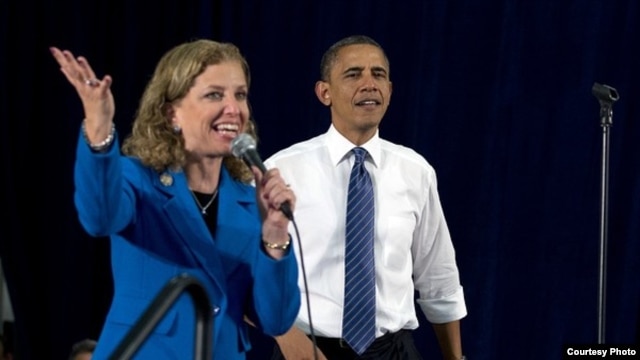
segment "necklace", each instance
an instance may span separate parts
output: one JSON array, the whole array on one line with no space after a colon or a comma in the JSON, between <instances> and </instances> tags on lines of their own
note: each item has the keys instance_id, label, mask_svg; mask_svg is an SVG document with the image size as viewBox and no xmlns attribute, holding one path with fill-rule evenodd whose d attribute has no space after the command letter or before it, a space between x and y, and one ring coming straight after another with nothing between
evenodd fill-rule
<instances>
[{"instance_id":1,"label":"necklace","mask_svg":"<svg viewBox=\"0 0 640 360\"><path fill-rule=\"evenodd\" d=\"M192 195L195 200L198 207L200 208L202 215L207 215L207 210L211 205L216 197L218 192L218 189L216 189L207 203L203 206L194 192L190 188L190 191Z\"/></svg>"}]
</instances>

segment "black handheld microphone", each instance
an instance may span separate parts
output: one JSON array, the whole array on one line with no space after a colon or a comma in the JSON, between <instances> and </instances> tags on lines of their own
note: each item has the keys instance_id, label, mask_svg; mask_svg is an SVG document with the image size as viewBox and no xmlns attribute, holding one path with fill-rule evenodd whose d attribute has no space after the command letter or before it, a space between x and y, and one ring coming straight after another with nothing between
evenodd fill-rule
<instances>
[{"instance_id":1,"label":"black handheld microphone","mask_svg":"<svg viewBox=\"0 0 640 360\"><path fill-rule=\"evenodd\" d=\"M231 151L235 157L240 158L250 167L255 166L264 174L267 170L262 161L256 149L256 143L253 137L245 133L241 133L232 140L231 145ZM291 210L289 202L281 203L280 209L289 220L293 220L293 214Z\"/></svg>"}]
</instances>

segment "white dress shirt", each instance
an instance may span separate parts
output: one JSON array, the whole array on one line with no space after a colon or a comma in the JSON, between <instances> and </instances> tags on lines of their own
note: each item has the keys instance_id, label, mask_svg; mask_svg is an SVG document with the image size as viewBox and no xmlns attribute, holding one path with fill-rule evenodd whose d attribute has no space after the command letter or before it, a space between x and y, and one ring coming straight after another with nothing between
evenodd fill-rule
<instances>
[{"instance_id":1,"label":"white dress shirt","mask_svg":"<svg viewBox=\"0 0 640 360\"><path fill-rule=\"evenodd\" d=\"M377 134L363 146L369 154L365 165L372 178L375 196L376 337L403 329L414 329L418 327L414 303L414 289L419 292L418 302L427 319L433 323L442 323L462 319L467 313L463 292L455 259L455 253L438 195L435 171L422 156L413 150L381 139ZM319 336L341 338L344 286L345 228L348 183L354 157L350 150L356 146L342 136L332 125L327 133L299 143L278 152L265 161L266 168L278 168L284 180L289 183L297 197L294 216L300 235L301 249L298 245L292 223L291 230L300 269L299 284L302 302L296 325L309 334L310 330L306 301L308 291L314 333ZM306 290L302 271L306 272L308 289Z\"/></svg>"}]
</instances>

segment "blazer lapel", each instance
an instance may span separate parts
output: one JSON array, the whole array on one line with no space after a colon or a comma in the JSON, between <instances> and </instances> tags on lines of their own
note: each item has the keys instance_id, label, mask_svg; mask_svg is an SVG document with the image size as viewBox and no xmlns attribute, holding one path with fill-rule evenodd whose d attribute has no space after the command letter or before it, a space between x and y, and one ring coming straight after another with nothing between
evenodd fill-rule
<instances>
[{"instance_id":1,"label":"blazer lapel","mask_svg":"<svg viewBox=\"0 0 640 360\"><path fill-rule=\"evenodd\" d=\"M216 245L223 255L224 266L229 277L242 262L250 262L254 260L249 258L259 245L261 230L261 223L256 205L255 192L252 187L242 185L232 179L227 170L223 168L220 181L218 217L218 222L215 237Z\"/></svg>"},{"instance_id":2,"label":"blazer lapel","mask_svg":"<svg viewBox=\"0 0 640 360\"><path fill-rule=\"evenodd\" d=\"M223 265L210 233L197 208L188 188L186 177L183 172L164 172L158 178L155 185L160 191L169 194L163 208L167 218L173 225L185 249L188 249L214 285L213 290L216 301L226 301L226 277Z\"/></svg>"}]
</instances>

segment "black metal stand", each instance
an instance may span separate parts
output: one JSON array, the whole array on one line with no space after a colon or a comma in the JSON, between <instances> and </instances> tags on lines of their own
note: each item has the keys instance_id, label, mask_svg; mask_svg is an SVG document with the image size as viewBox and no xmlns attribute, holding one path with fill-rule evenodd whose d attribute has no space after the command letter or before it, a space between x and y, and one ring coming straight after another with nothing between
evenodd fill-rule
<instances>
[{"instance_id":1,"label":"black metal stand","mask_svg":"<svg viewBox=\"0 0 640 360\"><path fill-rule=\"evenodd\" d=\"M212 358L212 347L213 321L211 315L211 307L208 296L203 286L196 278L186 274L181 274L170 280L157 296L109 358L111 360L120 360L132 358L151 332L178 298L185 291L190 294L194 302L194 307L196 318L196 328L194 350L194 359L208 360Z\"/></svg>"},{"instance_id":2,"label":"black metal stand","mask_svg":"<svg viewBox=\"0 0 640 360\"><path fill-rule=\"evenodd\" d=\"M608 217L608 193L609 171L609 151L610 129L612 125L612 118L613 114L612 109L613 102L617 101L619 98L617 91L610 86L594 83L592 90L593 95L598 99L600 106L600 114L601 126L603 131L602 146L601 181L601 200L600 242L598 308L598 344L605 344L606 278L606 261Z\"/></svg>"}]
</instances>

